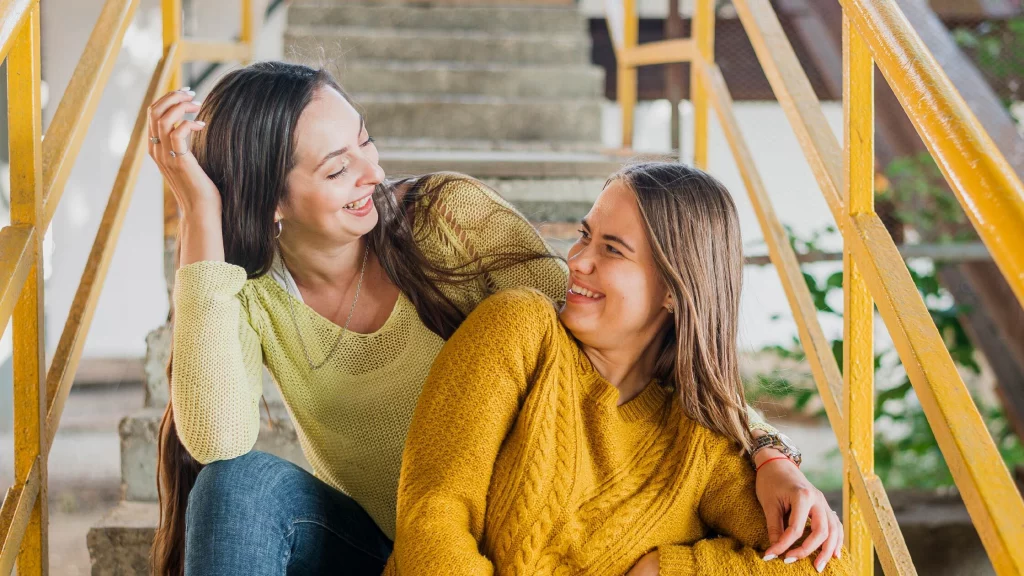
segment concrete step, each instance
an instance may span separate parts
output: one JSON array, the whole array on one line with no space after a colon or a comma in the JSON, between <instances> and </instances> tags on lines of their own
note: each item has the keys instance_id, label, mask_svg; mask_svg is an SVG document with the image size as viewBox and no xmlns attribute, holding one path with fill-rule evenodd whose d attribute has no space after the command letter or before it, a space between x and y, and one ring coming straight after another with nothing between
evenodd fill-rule
<instances>
[{"instance_id":1,"label":"concrete step","mask_svg":"<svg viewBox=\"0 0 1024 576\"><path fill-rule=\"evenodd\" d=\"M163 409L144 409L122 419L119 426L121 461L121 479L124 498L129 501L155 502L158 497L156 484L157 443L159 426L163 413ZM294 427L283 407L271 405L272 426L262 410L262 425L255 449L274 454L308 468L308 464L301 452Z\"/></svg>"},{"instance_id":2,"label":"concrete step","mask_svg":"<svg viewBox=\"0 0 1024 576\"><path fill-rule=\"evenodd\" d=\"M481 178L481 180L495 190L518 209L528 219L535 224L554 222L577 222L587 213L602 190L606 179L602 178Z\"/></svg>"},{"instance_id":3,"label":"concrete step","mask_svg":"<svg viewBox=\"0 0 1024 576\"><path fill-rule=\"evenodd\" d=\"M601 101L597 99L558 100L542 99L499 98L495 97L400 94L357 94L353 97L364 112L371 135L384 137L447 139L505 140L560 142L601 142Z\"/></svg>"},{"instance_id":4,"label":"concrete step","mask_svg":"<svg viewBox=\"0 0 1024 576\"><path fill-rule=\"evenodd\" d=\"M607 150L601 141L572 142L544 141L524 141L481 139L449 139L394 137L374 136L378 150L382 152L387 151L455 152L471 151L476 152L517 152L540 153L582 153L599 154Z\"/></svg>"},{"instance_id":5,"label":"concrete step","mask_svg":"<svg viewBox=\"0 0 1024 576\"><path fill-rule=\"evenodd\" d=\"M599 179L603 181L623 165L623 158L607 154L587 152L565 152L525 150L517 151L475 150L409 149L381 146L380 151L380 162L389 177L402 177L442 171L462 172L478 178L521 179L554 178Z\"/></svg>"},{"instance_id":6,"label":"concrete step","mask_svg":"<svg viewBox=\"0 0 1024 576\"><path fill-rule=\"evenodd\" d=\"M86 538L87 546L92 563L92 576L138 576L150 574L149 554L159 520L159 505L155 502L121 502L88 531Z\"/></svg>"},{"instance_id":7,"label":"concrete step","mask_svg":"<svg viewBox=\"0 0 1024 576\"><path fill-rule=\"evenodd\" d=\"M362 60L441 61L551 65L584 65L589 63L590 39L587 35L511 34L480 31L414 30L356 27L290 26L285 33L286 54L292 60L312 65L333 65L343 71L346 64Z\"/></svg>"},{"instance_id":8,"label":"concrete step","mask_svg":"<svg viewBox=\"0 0 1024 576\"><path fill-rule=\"evenodd\" d=\"M295 4L310 6L327 7L343 5L348 6L352 4L365 5L381 5L413 7L418 6L486 6L491 7L498 6L521 7L525 6L532 7L544 6L551 7L562 7L575 6L578 0L433 0L295 0Z\"/></svg>"},{"instance_id":9,"label":"concrete step","mask_svg":"<svg viewBox=\"0 0 1024 576\"><path fill-rule=\"evenodd\" d=\"M343 67L341 73L342 84L363 93L460 94L516 98L580 98L593 99L602 97L605 78L604 72L600 67L579 65L539 66L450 62L406 62L357 60Z\"/></svg>"},{"instance_id":10,"label":"concrete step","mask_svg":"<svg viewBox=\"0 0 1024 576\"><path fill-rule=\"evenodd\" d=\"M525 32L537 34L585 34L587 21L575 7L515 6L483 6L425 5L369 4L362 2L328 5L321 3L304 1L293 3L289 8L288 23L292 25L322 25L379 28L460 30L476 30L494 32Z\"/></svg>"}]
</instances>

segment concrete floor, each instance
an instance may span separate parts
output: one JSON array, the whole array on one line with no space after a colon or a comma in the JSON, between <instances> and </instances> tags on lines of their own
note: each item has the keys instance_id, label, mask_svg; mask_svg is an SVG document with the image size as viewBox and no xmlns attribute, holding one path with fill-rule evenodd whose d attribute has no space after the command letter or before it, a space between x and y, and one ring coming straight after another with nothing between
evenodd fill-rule
<instances>
[{"instance_id":1,"label":"concrete floor","mask_svg":"<svg viewBox=\"0 0 1024 576\"><path fill-rule=\"evenodd\" d=\"M91 570L85 537L89 527L98 521L120 499L120 460L118 424L122 417L140 408L143 402L143 389L141 385L114 386L74 388L67 402L60 429L51 448L49 464L50 546L50 573L65 576L88 575ZM0 490L5 492L13 481L13 442L8 423L2 423L0 438Z\"/></svg>"}]
</instances>

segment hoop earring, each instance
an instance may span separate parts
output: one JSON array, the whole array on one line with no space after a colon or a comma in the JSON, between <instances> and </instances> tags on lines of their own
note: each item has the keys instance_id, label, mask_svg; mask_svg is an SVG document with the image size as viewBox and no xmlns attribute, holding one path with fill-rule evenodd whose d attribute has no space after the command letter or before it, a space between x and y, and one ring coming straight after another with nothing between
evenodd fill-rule
<instances>
[{"instance_id":1,"label":"hoop earring","mask_svg":"<svg viewBox=\"0 0 1024 576\"><path fill-rule=\"evenodd\" d=\"M277 231L276 235L274 237L275 239L279 239L281 235L283 226L282 227L282 222L283 221L280 220L276 221Z\"/></svg>"}]
</instances>

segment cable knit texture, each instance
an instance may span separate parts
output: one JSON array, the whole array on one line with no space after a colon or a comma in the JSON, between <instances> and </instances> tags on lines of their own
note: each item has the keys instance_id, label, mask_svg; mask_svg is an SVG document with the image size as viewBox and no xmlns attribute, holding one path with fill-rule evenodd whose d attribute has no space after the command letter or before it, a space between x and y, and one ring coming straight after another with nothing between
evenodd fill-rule
<instances>
[{"instance_id":1,"label":"cable knit texture","mask_svg":"<svg viewBox=\"0 0 1024 576\"><path fill-rule=\"evenodd\" d=\"M203 463L240 456L253 448L259 429L263 363L267 366L278 385L296 428L303 451L318 478L356 499L389 537L394 537L395 506L402 451L411 416L425 378L444 341L424 326L411 302L402 294L385 324L373 334L347 333L334 357L319 370L310 371L289 312L289 294L268 275L248 281L243 267L208 260L180 268L176 278L172 398L179 437L192 455ZM497 194L469 177L457 177L440 189L431 214L417 214L414 219L421 248L428 257L450 268L461 266L474 255L486 256L524 247L540 251L549 250L534 229ZM510 286L534 286L553 298L564 298L566 287L565 264L556 259L540 259L490 274L474 286L445 290L467 313L489 293ZM342 329L293 298L297 323L314 363L324 359Z\"/></svg>"},{"instance_id":2,"label":"cable knit texture","mask_svg":"<svg viewBox=\"0 0 1024 576\"><path fill-rule=\"evenodd\" d=\"M538 291L520 288L503 292L480 304L440 353L426 381L408 435L399 489L397 541L385 574L419 575L576 575L613 575L626 573L645 553L658 548L662 575L817 574L808 559L787 566L782 560L760 560L769 543L765 519L754 493L754 473L734 442L695 423L684 414L677 394L654 381L628 403L618 406L618 390L601 377L559 321L553 301ZM826 569L828 574L849 574L847 561L833 559Z\"/></svg>"}]
</instances>

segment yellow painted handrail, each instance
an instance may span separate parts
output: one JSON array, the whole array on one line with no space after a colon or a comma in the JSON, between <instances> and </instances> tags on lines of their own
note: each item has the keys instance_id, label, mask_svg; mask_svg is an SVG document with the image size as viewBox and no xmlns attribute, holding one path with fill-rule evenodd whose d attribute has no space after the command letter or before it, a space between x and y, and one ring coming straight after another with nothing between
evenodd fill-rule
<instances>
[{"instance_id":1,"label":"yellow painted handrail","mask_svg":"<svg viewBox=\"0 0 1024 576\"><path fill-rule=\"evenodd\" d=\"M13 44L27 20L31 9L38 4L38 0L0 0L0 61L7 58Z\"/></svg>"},{"instance_id":2,"label":"yellow painted handrail","mask_svg":"<svg viewBox=\"0 0 1024 576\"><path fill-rule=\"evenodd\" d=\"M0 0L0 59L7 59L11 162L11 225L0 229L0 329L13 317L14 365L15 478L0 507L0 574L11 574L16 562L22 576L48 574L46 462L73 380L146 149L148 106L163 92L180 82L181 64L186 61L246 61L251 58L255 24L251 0L242 0L242 41L235 43L182 38L180 32L180 0L163 0L166 50L155 70L137 116L136 122L49 370L45 369L42 330L42 232L48 227L59 204L66 183L138 5L138 0L107 0L44 139L41 130L39 35L39 0Z\"/></svg>"},{"instance_id":3,"label":"yellow painted handrail","mask_svg":"<svg viewBox=\"0 0 1024 576\"><path fill-rule=\"evenodd\" d=\"M1024 306L1024 184L985 131L981 124L894 1L862 0L840 0L846 15L868 46L875 61L905 110L995 261L1020 302Z\"/></svg>"},{"instance_id":4,"label":"yellow painted handrail","mask_svg":"<svg viewBox=\"0 0 1024 576\"><path fill-rule=\"evenodd\" d=\"M634 0L622 0L625 42L616 41L624 148L630 147L637 66L692 61L691 98L694 105L695 162L706 165L708 98L715 109L744 181L797 323L800 339L844 457L844 506L848 548L859 573L869 573L873 564L872 541L886 574L916 573L881 482L873 471L873 393L872 306L876 302L992 563L1000 574L1024 574L1024 504L891 238L873 209L874 160L873 69L877 62L1019 299L1024 301L1024 187L892 0L841 0L845 12L843 25L845 146L841 146L827 122L816 96L768 0L733 0L733 4L844 238L844 375L840 371L816 318L816 311L781 222L774 213L733 114L731 97L714 59L714 1L696 0L693 39L637 45L632 31L636 24Z\"/></svg>"}]
</instances>

